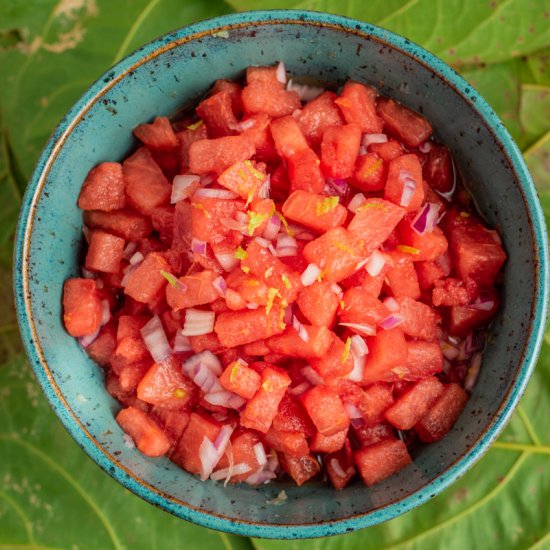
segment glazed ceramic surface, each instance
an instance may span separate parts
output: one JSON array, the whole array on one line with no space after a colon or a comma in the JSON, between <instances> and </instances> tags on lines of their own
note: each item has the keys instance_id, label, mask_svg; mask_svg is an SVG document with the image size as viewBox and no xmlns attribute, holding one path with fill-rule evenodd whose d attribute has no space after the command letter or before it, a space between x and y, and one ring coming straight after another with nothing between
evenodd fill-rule
<instances>
[{"instance_id":1,"label":"glazed ceramic surface","mask_svg":"<svg viewBox=\"0 0 550 550\"><path fill-rule=\"evenodd\" d=\"M17 235L15 289L22 335L36 376L60 420L85 452L119 482L148 501L197 524L243 535L285 538L324 536L353 530L388 520L413 508L443 490L479 458L502 429L522 393L536 360L546 316L548 278L544 222L533 184L515 144L485 101L449 67L414 43L379 28L353 20L312 12L273 11L228 15L173 32L133 53L99 79L70 111L54 133L38 163L25 197ZM493 326L478 384L457 424L443 441L416 450L413 465L370 489L358 481L339 493L319 482L299 488L286 483L275 483L255 488L243 484L224 488L221 483L202 482L173 465L167 458L150 459L126 447L113 415L120 407L104 390L102 372L63 328L61 300L63 280L78 275L82 246L82 214L75 202L87 171L101 161L122 160L136 145L131 129L157 115L174 115L184 104L192 105L217 78L239 79L248 65L273 64L283 59L289 73L338 84L350 78L376 86L382 92L423 113L432 122L437 138L448 144L488 223L500 230L509 260L505 266L501 309ZM280 506L268 502L284 489L288 499Z\"/></svg>"}]
</instances>

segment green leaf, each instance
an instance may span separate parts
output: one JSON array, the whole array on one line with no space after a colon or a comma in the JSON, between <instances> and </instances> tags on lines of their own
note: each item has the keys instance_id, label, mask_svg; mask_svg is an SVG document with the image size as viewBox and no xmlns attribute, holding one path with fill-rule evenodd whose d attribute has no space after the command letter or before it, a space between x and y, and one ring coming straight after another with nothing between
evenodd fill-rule
<instances>
[{"instance_id":1,"label":"green leaf","mask_svg":"<svg viewBox=\"0 0 550 550\"><path fill-rule=\"evenodd\" d=\"M524 134L524 138L528 144L532 144L543 136L548 129L548 122L550 119L550 86L544 86L536 84L522 84L521 89L520 124Z\"/></svg>"},{"instance_id":2,"label":"green leaf","mask_svg":"<svg viewBox=\"0 0 550 550\"><path fill-rule=\"evenodd\" d=\"M550 128L541 138L524 152L524 156L532 176L539 192L546 191L550 191Z\"/></svg>"},{"instance_id":3,"label":"green leaf","mask_svg":"<svg viewBox=\"0 0 550 550\"><path fill-rule=\"evenodd\" d=\"M0 457L0 480L0 544L2 548L22 545L31 548L69 549L77 545L82 549L119 549L181 548L184 540L187 548L248 550L251 546L247 539L201 528L167 514L133 495L98 469L96 465L82 452L58 422L31 376L29 367L21 356L16 356L0 369Z\"/></svg>"}]
</instances>

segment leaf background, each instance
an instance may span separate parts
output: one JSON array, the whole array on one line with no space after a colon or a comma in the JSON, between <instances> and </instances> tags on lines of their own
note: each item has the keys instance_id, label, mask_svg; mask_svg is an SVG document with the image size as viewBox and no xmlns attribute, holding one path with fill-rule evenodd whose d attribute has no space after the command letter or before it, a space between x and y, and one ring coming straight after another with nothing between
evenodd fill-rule
<instances>
[{"instance_id":1,"label":"leaf background","mask_svg":"<svg viewBox=\"0 0 550 550\"><path fill-rule=\"evenodd\" d=\"M512 421L487 455L453 487L418 509L385 524L345 536L294 542L251 540L200 528L175 518L138 499L98 469L64 431L41 394L22 352L11 297L11 275L13 234L23 191L39 152L58 121L77 98L108 67L141 44L178 26L236 10L282 8L313 9L346 15L382 25L425 46L461 72L491 103L523 150L539 190L546 217L550 221L550 0L282 0L26 0L1 0L0 11L0 257L0 549L73 549L171 548L291 550L416 549L513 548L550 549L550 337L547 333L537 370Z\"/></svg>"}]
</instances>

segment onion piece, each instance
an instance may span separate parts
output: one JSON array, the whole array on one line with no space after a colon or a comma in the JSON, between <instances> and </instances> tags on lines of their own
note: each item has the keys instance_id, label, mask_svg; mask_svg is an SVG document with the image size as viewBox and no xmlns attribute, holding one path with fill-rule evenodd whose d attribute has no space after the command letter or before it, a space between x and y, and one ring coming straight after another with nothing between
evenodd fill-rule
<instances>
[{"instance_id":1,"label":"onion piece","mask_svg":"<svg viewBox=\"0 0 550 550\"><path fill-rule=\"evenodd\" d=\"M389 330L398 326L403 323L404 319L402 316L394 313L392 313L382 321L379 324L380 327L386 330Z\"/></svg>"},{"instance_id":2,"label":"onion piece","mask_svg":"<svg viewBox=\"0 0 550 550\"><path fill-rule=\"evenodd\" d=\"M199 448L199 457L201 465L201 473L200 477L202 481L205 481L213 471L219 460L217 451L213 444L207 436L204 437Z\"/></svg>"},{"instance_id":3,"label":"onion piece","mask_svg":"<svg viewBox=\"0 0 550 550\"><path fill-rule=\"evenodd\" d=\"M361 144L363 147L367 147L372 144L385 143L388 141L387 135L382 133L374 133L372 134L364 134L361 140Z\"/></svg>"},{"instance_id":4,"label":"onion piece","mask_svg":"<svg viewBox=\"0 0 550 550\"><path fill-rule=\"evenodd\" d=\"M299 338L303 340L304 342L308 342L309 340L309 335L307 331L303 325L297 318L296 316L293 316L292 323L293 328L295 329L298 334Z\"/></svg>"},{"instance_id":5,"label":"onion piece","mask_svg":"<svg viewBox=\"0 0 550 550\"><path fill-rule=\"evenodd\" d=\"M137 251L131 256L129 260L129 264L135 266L139 265L144 259L144 256L141 252Z\"/></svg>"},{"instance_id":6,"label":"onion piece","mask_svg":"<svg viewBox=\"0 0 550 550\"><path fill-rule=\"evenodd\" d=\"M315 386L320 384L324 384L324 379L309 365L307 365L300 370L305 379L311 384Z\"/></svg>"},{"instance_id":7,"label":"onion piece","mask_svg":"<svg viewBox=\"0 0 550 550\"><path fill-rule=\"evenodd\" d=\"M298 84L294 83L292 79L289 79L286 88L287 91L295 91L299 97L302 102L308 102L314 99L320 95L325 91L323 88L311 86L303 84Z\"/></svg>"},{"instance_id":8,"label":"onion piece","mask_svg":"<svg viewBox=\"0 0 550 550\"><path fill-rule=\"evenodd\" d=\"M444 342L440 342L441 349L443 354L445 358L451 361L457 358L459 354L459 350L454 346L453 345L443 341Z\"/></svg>"},{"instance_id":9,"label":"onion piece","mask_svg":"<svg viewBox=\"0 0 550 550\"><path fill-rule=\"evenodd\" d=\"M432 147L432 145L430 141L426 141L424 142L418 146L418 150L423 153L429 153Z\"/></svg>"},{"instance_id":10,"label":"onion piece","mask_svg":"<svg viewBox=\"0 0 550 550\"><path fill-rule=\"evenodd\" d=\"M335 293L340 300L343 296L343 291L341 287L340 287L338 283L331 283L331 291Z\"/></svg>"},{"instance_id":11,"label":"onion piece","mask_svg":"<svg viewBox=\"0 0 550 550\"><path fill-rule=\"evenodd\" d=\"M283 85L287 83L286 69L285 68L284 62L280 61L277 66L276 71L276 76L278 81Z\"/></svg>"},{"instance_id":12,"label":"onion piece","mask_svg":"<svg viewBox=\"0 0 550 550\"><path fill-rule=\"evenodd\" d=\"M204 392L209 395L224 391L217 377L213 371L209 369L207 365L201 362L195 365L193 370L190 374L190 377L195 384Z\"/></svg>"},{"instance_id":13,"label":"onion piece","mask_svg":"<svg viewBox=\"0 0 550 550\"><path fill-rule=\"evenodd\" d=\"M343 470L339 462L336 458L332 458L329 463L335 474L339 477L345 479L347 476L346 472Z\"/></svg>"},{"instance_id":14,"label":"onion piece","mask_svg":"<svg viewBox=\"0 0 550 550\"><path fill-rule=\"evenodd\" d=\"M440 205L435 203L429 203L429 202L424 205L411 224L413 230L420 235L427 233L431 233L436 225L438 220L438 216Z\"/></svg>"},{"instance_id":15,"label":"onion piece","mask_svg":"<svg viewBox=\"0 0 550 550\"><path fill-rule=\"evenodd\" d=\"M409 206L416 190L417 184L410 173L408 171L402 170L399 175L399 179L403 184L403 188L401 197L400 202L400 206L405 207Z\"/></svg>"},{"instance_id":16,"label":"onion piece","mask_svg":"<svg viewBox=\"0 0 550 550\"><path fill-rule=\"evenodd\" d=\"M375 277L379 275L384 267L386 263L386 256L382 253L377 250L375 250L371 255L365 265L365 268L367 272L371 277Z\"/></svg>"},{"instance_id":17,"label":"onion piece","mask_svg":"<svg viewBox=\"0 0 550 550\"><path fill-rule=\"evenodd\" d=\"M348 205L348 208L351 212L355 213L359 207L360 208L366 201L366 197L361 193L357 193L350 201Z\"/></svg>"},{"instance_id":18,"label":"onion piece","mask_svg":"<svg viewBox=\"0 0 550 550\"><path fill-rule=\"evenodd\" d=\"M204 397L204 400L213 405L234 409L238 410L239 409L246 404L246 400L238 395L234 393L220 389L220 390L208 392Z\"/></svg>"},{"instance_id":19,"label":"onion piece","mask_svg":"<svg viewBox=\"0 0 550 550\"><path fill-rule=\"evenodd\" d=\"M266 178L260 186L257 193L258 198L262 199L266 199L270 198L271 191L271 187L270 176L269 173Z\"/></svg>"},{"instance_id":20,"label":"onion piece","mask_svg":"<svg viewBox=\"0 0 550 550\"><path fill-rule=\"evenodd\" d=\"M218 276L212 283L212 285L221 297L225 297L226 292L228 287L227 288L227 284L223 278L224 277Z\"/></svg>"},{"instance_id":21,"label":"onion piece","mask_svg":"<svg viewBox=\"0 0 550 550\"><path fill-rule=\"evenodd\" d=\"M183 365L183 372L191 379L195 368L199 363L202 363L217 376L221 376L223 370L220 360L210 351L205 349L205 351L198 353L187 359Z\"/></svg>"},{"instance_id":22,"label":"onion piece","mask_svg":"<svg viewBox=\"0 0 550 550\"><path fill-rule=\"evenodd\" d=\"M198 239L193 238L192 241L192 252L200 255L203 256L206 254L206 242Z\"/></svg>"},{"instance_id":23,"label":"onion piece","mask_svg":"<svg viewBox=\"0 0 550 550\"><path fill-rule=\"evenodd\" d=\"M353 404L349 402L345 401L344 400L343 405L343 406L350 420L362 418L363 417L363 413Z\"/></svg>"},{"instance_id":24,"label":"onion piece","mask_svg":"<svg viewBox=\"0 0 550 550\"><path fill-rule=\"evenodd\" d=\"M298 396L302 394L306 391L311 387L311 384L306 381L293 388L289 389L288 392L289 393L295 396Z\"/></svg>"},{"instance_id":25,"label":"onion piece","mask_svg":"<svg viewBox=\"0 0 550 550\"><path fill-rule=\"evenodd\" d=\"M174 204L180 201L191 197L193 194L201 184L201 178L197 175L188 174L190 175L176 175L173 180L171 198L171 204Z\"/></svg>"},{"instance_id":26,"label":"onion piece","mask_svg":"<svg viewBox=\"0 0 550 550\"><path fill-rule=\"evenodd\" d=\"M254 447L253 448L254 454L259 466L263 466L268 463L267 462L267 458L263 444L259 442L252 446Z\"/></svg>"},{"instance_id":27,"label":"onion piece","mask_svg":"<svg viewBox=\"0 0 550 550\"><path fill-rule=\"evenodd\" d=\"M471 361L470 366L468 369L464 382L464 389L467 391L471 391L474 387L476 383L479 376L482 360L482 353L478 352L473 355Z\"/></svg>"},{"instance_id":28,"label":"onion piece","mask_svg":"<svg viewBox=\"0 0 550 550\"><path fill-rule=\"evenodd\" d=\"M173 352L176 353L183 352L192 351L191 343L188 337L183 335L179 329L176 333L173 346Z\"/></svg>"},{"instance_id":29,"label":"onion piece","mask_svg":"<svg viewBox=\"0 0 550 550\"><path fill-rule=\"evenodd\" d=\"M367 345L363 338L360 335L356 334L351 337L351 348L352 353L358 357L362 357L368 354L369 350Z\"/></svg>"},{"instance_id":30,"label":"onion piece","mask_svg":"<svg viewBox=\"0 0 550 550\"><path fill-rule=\"evenodd\" d=\"M296 241L292 236L285 234L279 234L275 251L277 257L281 257L296 256L298 253L298 247Z\"/></svg>"},{"instance_id":31,"label":"onion piece","mask_svg":"<svg viewBox=\"0 0 550 550\"><path fill-rule=\"evenodd\" d=\"M398 302L392 297L388 297L383 300L383 303L390 311L395 312L399 311L400 307Z\"/></svg>"},{"instance_id":32,"label":"onion piece","mask_svg":"<svg viewBox=\"0 0 550 550\"><path fill-rule=\"evenodd\" d=\"M210 475L210 479L217 481L223 480L237 475L241 475L250 472L251 468L248 464L244 463L240 463L230 467L221 469L214 472Z\"/></svg>"},{"instance_id":33,"label":"onion piece","mask_svg":"<svg viewBox=\"0 0 550 550\"><path fill-rule=\"evenodd\" d=\"M81 346L85 349L95 341L99 334L100 330L99 326L98 329L91 334L83 336L78 339Z\"/></svg>"},{"instance_id":34,"label":"onion piece","mask_svg":"<svg viewBox=\"0 0 550 550\"><path fill-rule=\"evenodd\" d=\"M276 474L268 470L260 469L254 473L247 478L246 477L245 483L253 486L263 484L268 482L276 478Z\"/></svg>"},{"instance_id":35,"label":"onion piece","mask_svg":"<svg viewBox=\"0 0 550 550\"><path fill-rule=\"evenodd\" d=\"M376 331L375 327L366 324L350 323L344 323L340 322L338 326L343 326L351 329L356 332L364 334L368 336L372 336L376 335Z\"/></svg>"},{"instance_id":36,"label":"onion piece","mask_svg":"<svg viewBox=\"0 0 550 550\"><path fill-rule=\"evenodd\" d=\"M185 317L184 326L181 333L185 336L194 336L208 334L212 332L214 328L215 316L215 312L211 311L207 311L190 308L185 310Z\"/></svg>"},{"instance_id":37,"label":"onion piece","mask_svg":"<svg viewBox=\"0 0 550 550\"><path fill-rule=\"evenodd\" d=\"M349 187L347 183L344 179L338 178L330 178L330 177L326 179L325 192L328 195L337 195L340 197L344 196L347 192Z\"/></svg>"},{"instance_id":38,"label":"onion piece","mask_svg":"<svg viewBox=\"0 0 550 550\"><path fill-rule=\"evenodd\" d=\"M310 286L314 284L321 272L321 270L315 263L310 263L302 273L300 279L304 287L305 286Z\"/></svg>"},{"instance_id":39,"label":"onion piece","mask_svg":"<svg viewBox=\"0 0 550 550\"><path fill-rule=\"evenodd\" d=\"M231 191L226 189L210 188L201 188L196 191L194 196L198 198L208 198L228 200L232 200L237 198L238 196L237 194Z\"/></svg>"},{"instance_id":40,"label":"onion piece","mask_svg":"<svg viewBox=\"0 0 550 550\"><path fill-rule=\"evenodd\" d=\"M255 126L255 125L257 121L253 118L249 118L240 122L235 129L236 130L240 132L247 130Z\"/></svg>"},{"instance_id":41,"label":"onion piece","mask_svg":"<svg viewBox=\"0 0 550 550\"><path fill-rule=\"evenodd\" d=\"M81 270L81 274L83 278L88 279L95 279L97 278L97 274L89 270L84 267L82 267Z\"/></svg>"},{"instance_id":42,"label":"onion piece","mask_svg":"<svg viewBox=\"0 0 550 550\"><path fill-rule=\"evenodd\" d=\"M345 377L349 380L355 382L360 382L363 380L366 360L366 356L364 355L361 356L353 352L352 351L353 363L353 368L351 372Z\"/></svg>"},{"instance_id":43,"label":"onion piece","mask_svg":"<svg viewBox=\"0 0 550 550\"><path fill-rule=\"evenodd\" d=\"M126 244L122 254L122 258L126 260L129 260L137 249L138 245L138 243L133 241L131 241Z\"/></svg>"},{"instance_id":44,"label":"onion piece","mask_svg":"<svg viewBox=\"0 0 550 550\"><path fill-rule=\"evenodd\" d=\"M228 272L232 271L239 263L239 259L235 258L234 253L213 253L216 259L224 270Z\"/></svg>"},{"instance_id":45,"label":"onion piece","mask_svg":"<svg viewBox=\"0 0 550 550\"><path fill-rule=\"evenodd\" d=\"M155 362L159 363L168 357L171 353L171 349L162 324L158 316L155 315L140 329L141 335L147 348Z\"/></svg>"},{"instance_id":46,"label":"onion piece","mask_svg":"<svg viewBox=\"0 0 550 550\"><path fill-rule=\"evenodd\" d=\"M495 303L494 300L482 295L480 295L476 300L467 306L467 307L483 311L491 311L494 307Z\"/></svg>"},{"instance_id":47,"label":"onion piece","mask_svg":"<svg viewBox=\"0 0 550 550\"><path fill-rule=\"evenodd\" d=\"M263 237L271 241L276 238L280 230L281 226L281 220L277 215L273 215L269 220L263 233Z\"/></svg>"}]
</instances>

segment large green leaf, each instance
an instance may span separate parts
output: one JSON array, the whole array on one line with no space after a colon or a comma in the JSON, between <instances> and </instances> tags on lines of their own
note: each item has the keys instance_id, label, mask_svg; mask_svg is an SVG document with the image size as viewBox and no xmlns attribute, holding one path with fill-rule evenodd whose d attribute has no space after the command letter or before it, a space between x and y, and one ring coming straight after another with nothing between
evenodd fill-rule
<instances>
[{"instance_id":1,"label":"large green leaf","mask_svg":"<svg viewBox=\"0 0 550 550\"><path fill-rule=\"evenodd\" d=\"M121 549L180 548L183 542L189 548L240 550L251 548L250 540L198 527L178 519L146 503L130 493L99 470L75 444L56 419L31 377L29 368L21 356L16 356L0 369L0 414L2 421L0 428L0 480L0 547L55 548L73 548L77 542L80 549Z\"/></svg>"}]
</instances>

